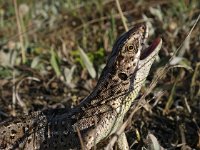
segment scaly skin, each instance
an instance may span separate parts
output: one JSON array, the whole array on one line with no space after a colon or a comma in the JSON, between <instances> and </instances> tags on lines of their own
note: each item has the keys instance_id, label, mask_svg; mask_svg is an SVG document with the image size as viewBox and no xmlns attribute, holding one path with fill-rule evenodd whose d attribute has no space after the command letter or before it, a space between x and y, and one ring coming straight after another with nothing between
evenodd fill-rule
<instances>
[{"instance_id":1,"label":"scaly skin","mask_svg":"<svg viewBox=\"0 0 200 150\"><path fill-rule=\"evenodd\" d=\"M143 83L145 81L155 57L161 48L162 40L159 38L154 41L150 47L144 50L143 46L147 37L148 31L145 24L138 24L120 37L113 46L112 52L96 86L91 94L87 97L75 108L67 112L66 110L49 110L41 112L34 112L27 116L17 118L0 124L0 149L81 149L80 139L76 132L80 132L83 149L90 149L96 144L108 137L116 131L122 123L124 116L129 109L131 104L138 94ZM121 139L125 139L125 133ZM122 148L123 149L129 149L127 148Z\"/></svg>"}]
</instances>

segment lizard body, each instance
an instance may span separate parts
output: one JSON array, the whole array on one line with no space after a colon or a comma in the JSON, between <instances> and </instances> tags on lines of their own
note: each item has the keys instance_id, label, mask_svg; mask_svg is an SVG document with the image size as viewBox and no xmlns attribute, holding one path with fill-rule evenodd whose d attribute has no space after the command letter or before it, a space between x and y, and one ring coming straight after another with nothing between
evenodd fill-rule
<instances>
[{"instance_id":1,"label":"lizard body","mask_svg":"<svg viewBox=\"0 0 200 150\"><path fill-rule=\"evenodd\" d=\"M122 124L124 116L129 109L131 104L138 94L142 85L149 73L149 71L154 60L162 45L162 40L158 37L148 48L144 49L144 43L148 34L148 27L144 24L138 24L121 36L114 44L112 52L93 92L88 96L76 107L70 111L60 110L56 111L52 110L34 112L29 115L20 117L0 124L0 149L80 149L82 143L85 149L91 149L94 145L98 143L115 132L119 127ZM77 133L80 132L81 138L81 143L79 138Z\"/></svg>"}]
</instances>

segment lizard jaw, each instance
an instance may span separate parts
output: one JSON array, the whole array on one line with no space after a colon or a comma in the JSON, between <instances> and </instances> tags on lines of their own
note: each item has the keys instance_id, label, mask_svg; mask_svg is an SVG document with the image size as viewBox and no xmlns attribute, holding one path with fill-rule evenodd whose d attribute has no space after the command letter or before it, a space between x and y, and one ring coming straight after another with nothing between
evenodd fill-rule
<instances>
[{"instance_id":1,"label":"lizard jaw","mask_svg":"<svg viewBox=\"0 0 200 150\"><path fill-rule=\"evenodd\" d=\"M158 49L161 49L159 48L162 42L162 39L160 38L156 38L149 47L148 47L143 50L142 51L141 55L140 56L140 60L144 60L146 58L150 55L151 55L151 53Z\"/></svg>"}]
</instances>

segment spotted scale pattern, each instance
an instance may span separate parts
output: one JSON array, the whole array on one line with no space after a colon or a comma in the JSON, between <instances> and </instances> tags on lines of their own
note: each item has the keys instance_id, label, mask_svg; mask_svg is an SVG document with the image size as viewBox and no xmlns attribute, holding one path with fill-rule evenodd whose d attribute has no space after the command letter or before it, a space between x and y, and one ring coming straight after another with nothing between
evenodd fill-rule
<instances>
[{"instance_id":1,"label":"spotted scale pattern","mask_svg":"<svg viewBox=\"0 0 200 150\"><path fill-rule=\"evenodd\" d=\"M34 112L28 115L10 120L0 124L0 149L34 149L32 150L55 149L90 149L95 145L114 133L123 121L124 116L130 107L131 103L136 97L140 89L148 74L154 59L161 47L162 41L161 39L157 39L149 49L148 47L148 52L142 54L143 46L148 34L148 27L144 24L138 24L118 38L114 45L112 52L93 92L82 101L80 105L70 111L62 110L49 110L40 112ZM124 137L120 139L125 139Z\"/></svg>"}]
</instances>

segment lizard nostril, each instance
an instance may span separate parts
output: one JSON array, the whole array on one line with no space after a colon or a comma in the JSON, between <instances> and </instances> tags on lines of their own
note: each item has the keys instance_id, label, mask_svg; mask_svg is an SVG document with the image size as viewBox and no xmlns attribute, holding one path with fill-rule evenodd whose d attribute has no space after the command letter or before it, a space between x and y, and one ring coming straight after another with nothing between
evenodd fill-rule
<instances>
[{"instance_id":1,"label":"lizard nostril","mask_svg":"<svg viewBox=\"0 0 200 150\"><path fill-rule=\"evenodd\" d=\"M119 73L118 76L121 80L125 80L124 81L128 79L128 78L127 74L123 73Z\"/></svg>"}]
</instances>

